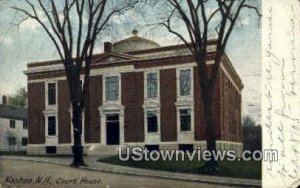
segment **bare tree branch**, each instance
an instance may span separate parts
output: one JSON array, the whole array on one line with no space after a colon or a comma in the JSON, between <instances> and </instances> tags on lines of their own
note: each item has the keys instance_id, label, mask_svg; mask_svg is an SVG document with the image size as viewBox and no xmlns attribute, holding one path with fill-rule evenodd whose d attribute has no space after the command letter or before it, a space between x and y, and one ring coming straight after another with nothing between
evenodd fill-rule
<instances>
[{"instance_id":1,"label":"bare tree branch","mask_svg":"<svg viewBox=\"0 0 300 188\"><path fill-rule=\"evenodd\" d=\"M70 92L69 92L73 110L73 117L72 121L74 126L74 164L79 166L83 164L80 136L82 133L81 131L82 113L84 109L88 104L87 100L88 96L89 80L91 64L96 40L99 34L105 27L112 16L116 14L120 14L134 6L139 0L123 0L124 4L121 4L115 8L107 6L107 0L87 0L65 0L64 3L59 4L59 1L49 0L50 5L41 0L38 0L36 5L27 0L26 1L31 9L31 12L23 8L11 7L17 11L23 13L28 17L37 21L42 27L54 44L64 65ZM84 80L83 89L80 86L80 77L82 73L83 68ZM45 16L47 20L43 20L37 12L37 7ZM84 23L83 16L87 16L87 24ZM73 51L75 51L75 57L73 57ZM85 66L83 67L83 62Z\"/></svg>"},{"instance_id":2,"label":"bare tree branch","mask_svg":"<svg viewBox=\"0 0 300 188\"><path fill-rule=\"evenodd\" d=\"M16 10L22 12L29 17L35 20L41 25L48 35L54 44L58 52L61 59L64 59L65 58L57 41L56 40L56 39L52 34L46 25L41 21L37 15L36 11L32 4L30 3L31 6L34 12L34 15L29 13L29 12L23 9L21 9L17 7L11 7L11 8Z\"/></svg>"},{"instance_id":3,"label":"bare tree branch","mask_svg":"<svg viewBox=\"0 0 300 188\"><path fill-rule=\"evenodd\" d=\"M243 7L253 10L254 10L259 17L262 17L262 15L259 11L257 7L245 4L244 3Z\"/></svg>"},{"instance_id":4,"label":"bare tree branch","mask_svg":"<svg viewBox=\"0 0 300 188\"><path fill-rule=\"evenodd\" d=\"M168 31L178 37L190 50L193 55L198 66L198 72L199 82L201 86L202 99L204 102L204 111L207 133L207 146L209 150L214 150L216 149L214 125L213 126L212 103L214 88L219 71L219 66L224 55L226 47L237 20L240 16L241 11L245 8L255 10L257 15L261 16L258 10L258 8L249 4L245 4L246 0L200 0L196 1L190 0L164 0L167 2L174 8L169 16L167 16L163 23L159 23L168 29ZM216 47L214 62L211 66L213 71L208 72L207 57L208 55L207 48L209 44L209 32L213 30L214 27L217 34ZM176 12L185 25L189 35L187 39L183 33L175 31L171 22L177 15L173 12ZM215 8L210 15L207 15L207 10L213 8Z\"/></svg>"}]
</instances>

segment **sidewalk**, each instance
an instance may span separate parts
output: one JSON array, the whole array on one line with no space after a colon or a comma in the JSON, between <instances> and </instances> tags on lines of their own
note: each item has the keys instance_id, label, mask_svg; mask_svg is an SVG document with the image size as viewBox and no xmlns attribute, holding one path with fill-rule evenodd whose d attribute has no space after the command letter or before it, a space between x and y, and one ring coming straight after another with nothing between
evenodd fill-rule
<instances>
[{"instance_id":1,"label":"sidewalk","mask_svg":"<svg viewBox=\"0 0 300 188\"><path fill-rule=\"evenodd\" d=\"M233 178L212 176L198 175L192 174L178 173L162 171L143 169L123 166L113 165L96 161L101 157L97 156L86 156L84 159L88 167L80 167L80 169L83 169L104 172L113 173L127 175L139 176L148 177L162 178L176 180L187 181L217 184L230 186L245 187L261 187L261 181L259 180L244 179L238 178ZM38 162L43 162L62 165L66 166L70 166L71 161L72 163L72 158L66 157L67 158L45 157L37 157L15 156L0 156L0 159L21 160L26 160Z\"/></svg>"}]
</instances>

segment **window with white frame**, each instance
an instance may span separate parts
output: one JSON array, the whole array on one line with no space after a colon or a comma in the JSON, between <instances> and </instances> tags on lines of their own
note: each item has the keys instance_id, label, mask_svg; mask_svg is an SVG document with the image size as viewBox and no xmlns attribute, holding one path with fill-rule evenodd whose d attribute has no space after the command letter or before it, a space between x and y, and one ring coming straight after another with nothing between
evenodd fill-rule
<instances>
[{"instance_id":1,"label":"window with white frame","mask_svg":"<svg viewBox=\"0 0 300 188\"><path fill-rule=\"evenodd\" d=\"M180 70L180 76L179 74L180 84L180 96L186 96L191 95L191 69L186 69L184 70Z\"/></svg>"},{"instance_id":2,"label":"window with white frame","mask_svg":"<svg viewBox=\"0 0 300 188\"><path fill-rule=\"evenodd\" d=\"M150 133L154 133L158 132L158 120L157 111L155 110L150 110L152 111L147 111L147 132Z\"/></svg>"},{"instance_id":3,"label":"window with white frame","mask_svg":"<svg viewBox=\"0 0 300 188\"><path fill-rule=\"evenodd\" d=\"M185 108L187 109L181 109L179 110L180 120L180 131L191 131L191 109L189 108Z\"/></svg>"},{"instance_id":4,"label":"window with white frame","mask_svg":"<svg viewBox=\"0 0 300 188\"><path fill-rule=\"evenodd\" d=\"M22 146L27 146L28 140L28 138L26 137L22 137Z\"/></svg>"},{"instance_id":5,"label":"window with white frame","mask_svg":"<svg viewBox=\"0 0 300 188\"><path fill-rule=\"evenodd\" d=\"M28 125L27 120L23 120L23 128L24 130L28 129Z\"/></svg>"},{"instance_id":6,"label":"window with white frame","mask_svg":"<svg viewBox=\"0 0 300 188\"><path fill-rule=\"evenodd\" d=\"M9 125L10 129L15 129L15 127L16 121L12 119L11 118Z\"/></svg>"},{"instance_id":7,"label":"window with white frame","mask_svg":"<svg viewBox=\"0 0 300 188\"><path fill-rule=\"evenodd\" d=\"M147 76L147 98L157 98L158 94L158 74L156 73L148 73Z\"/></svg>"},{"instance_id":8,"label":"window with white frame","mask_svg":"<svg viewBox=\"0 0 300 188\"><path fill-rule=\"evenodd\" d=\"M8 137L9 146L15 146L16 144L16 137Z\"/></svg>"},{"instance_id":9,"label":"window with white frame","mask_svg":"<svg viewBox=\"0 0 300 188\"><path fill-rule=\"evenodd\" d=\"M56 126L56 117L54 116L49 116L48 118L48 122L47 126L48 136L56 136L56 131L57 133Z\"/></svg>"},{"instance_id":10,"label":"window with white frame","mask_svg":"<svg viewBox=\"0 0 300 188\"><path fill-rule=\"evenodd\" d=\"M105 91L106 101L115 101L119 100L119 77L117 76L109 76L105 77Z\"/></svg>"},{"instance_id":11,"label":"window with white frame","mask_svg":"<svg viewBox=\"0 0 300 188\"><path fill-rule=\"evenodd\" d=\"M48 86L48 105L56 105L56 83L48 83L47 88Z\"/></svg>"}]
</instances>

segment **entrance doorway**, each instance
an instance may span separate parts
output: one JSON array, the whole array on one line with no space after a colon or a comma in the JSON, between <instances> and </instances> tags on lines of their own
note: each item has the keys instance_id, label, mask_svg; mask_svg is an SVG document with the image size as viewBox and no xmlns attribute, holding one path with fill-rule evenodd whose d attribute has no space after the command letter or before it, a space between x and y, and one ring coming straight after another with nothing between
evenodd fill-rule
<instances>
[{"instance_id":1,"label":"entrance doorway","mask_svg":"<svg viewBox=\"0 0 300 188\"><path fill-rule=\"evenodd\" d=\"M106 117L106 141L107 145L119 145L120 141L120 131L119 118L119 114L107 114Z\"/></svg>"}]
</instances>

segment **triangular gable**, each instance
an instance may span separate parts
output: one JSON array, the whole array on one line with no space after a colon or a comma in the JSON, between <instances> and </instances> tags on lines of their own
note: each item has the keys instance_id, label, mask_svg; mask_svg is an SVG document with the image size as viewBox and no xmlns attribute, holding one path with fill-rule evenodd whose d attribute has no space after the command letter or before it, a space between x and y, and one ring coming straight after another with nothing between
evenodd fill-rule
<instances>
[{"instance_id":1,"label":"triangular gable","mask_svg":"<svg viewBox=\"0 0 300 188\"><path fill-rule=\"evenodd\" d=\"M93 60L93 63L111 63L121 61L123 61L137 59L133 56L125 54L113 53L106 53L108 54L103 54L103 55Z\"/></svg>"}]
</instances>

